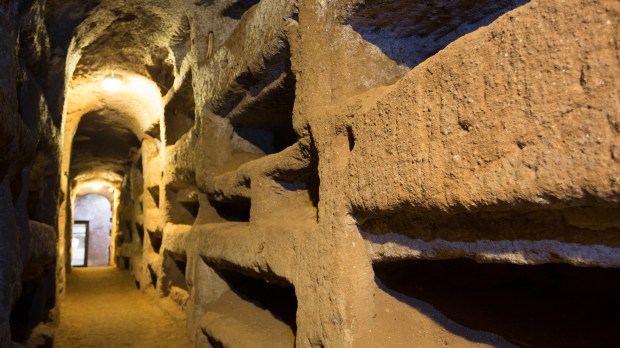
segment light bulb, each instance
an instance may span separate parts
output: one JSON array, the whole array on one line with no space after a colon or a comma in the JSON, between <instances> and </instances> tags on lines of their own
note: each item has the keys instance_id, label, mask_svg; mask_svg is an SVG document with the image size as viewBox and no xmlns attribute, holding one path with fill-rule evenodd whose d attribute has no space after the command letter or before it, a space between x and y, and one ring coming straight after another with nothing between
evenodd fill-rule
<instances>
[{"instance_id":1,"label":"light bulb","mask_svg":"<svg viewBox=\"0 0 620 348\"><path fill-rule=\"evenodd\" d=\"M113 74L108 76L107 76L103 79L102 84L103 87L106 91L111 93L116 92L121 88L122 82L120 79Z\"/></svg>"}]
</instances>

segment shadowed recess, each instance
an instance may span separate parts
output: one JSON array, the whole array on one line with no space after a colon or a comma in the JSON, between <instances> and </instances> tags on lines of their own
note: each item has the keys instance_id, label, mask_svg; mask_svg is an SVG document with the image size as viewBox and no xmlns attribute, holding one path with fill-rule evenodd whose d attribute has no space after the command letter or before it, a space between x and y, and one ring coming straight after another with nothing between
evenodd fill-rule
<instances>
[{"instance_id":1,"label":"shadowed recess","mask_svg":"<svg viewBox=\"0 0 620 348\"><path fill-rule=\"evenodd\" d=\"M122 171L129 158L129 153L131 148L139 148L140 144L139 140L126 124L122 117L109 117L108 111L100 111L96 112L91 112L83 116L79 123L77 131L73 140L71 164L71 171L74 176L84 171L96 171L98 168L102 170L111 168L115 172Z\"/></svg>"},{"instance_id":2,"label":"shadowed recess","mask_svg":"<svg viewBox=\"0 0 620 348\"><path fill-rule=\"evenodd\" d=\"M620 269L582 268L561 264L551 264L532 266L522 266L507 264L478 264L466 258L440 261L414 260L381 263L373 266L381 287L385 286L392 295L406 304L414 298L429 303L450 319L472 329L495 333L520 346L527 347L584 347L588 346L597 347L612 346L620 340L620 333L617 329L620 324Z\"/></svg>"},{"instance_id":3,"label":"shadowed recess","mask_svg":"<svg viewBox=\"0 0 620 348\"><path fill-rule=\"evenodd\" d=\"M344 22L349 25L367 41L380 48L384 54L400 64L413 68L451 43L463 36L489 24L503 14L525 4L530 1L524 0L477 1L473 0L414 1L398 0L367 0L355 7L351 14Z\"/></svg>"}]
</instances>

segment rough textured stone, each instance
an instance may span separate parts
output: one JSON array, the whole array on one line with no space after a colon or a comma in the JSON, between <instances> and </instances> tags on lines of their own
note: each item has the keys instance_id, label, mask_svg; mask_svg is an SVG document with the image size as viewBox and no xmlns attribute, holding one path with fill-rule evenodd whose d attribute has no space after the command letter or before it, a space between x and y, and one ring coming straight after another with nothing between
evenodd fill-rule
<instances>
[{"instance_id":1,"label":"rough textured stone","mask_svg":"<svg viewBox=\"0 0 620 348\"><path fill-rule=\"evenodd\" d=\"M71 205L90 182L111 188L112 213L111 236L112 263L130 270L137 287L186 313L188 338L195 347L244 346L350 347L403 346L492 346L607 345L617 340L620 251L620 112L619 5L617 1L504 0L498 1L299 0L39 1L0 4L0 98L0 285L0 347L14 341L25 343L65 291L65 273L70 271L71 221L81 218ZM104 79L118 78L119 90L105 90ZM36 301L35 317L19 316L24 307L33 310Z\"/></svg>"}]
</instances>

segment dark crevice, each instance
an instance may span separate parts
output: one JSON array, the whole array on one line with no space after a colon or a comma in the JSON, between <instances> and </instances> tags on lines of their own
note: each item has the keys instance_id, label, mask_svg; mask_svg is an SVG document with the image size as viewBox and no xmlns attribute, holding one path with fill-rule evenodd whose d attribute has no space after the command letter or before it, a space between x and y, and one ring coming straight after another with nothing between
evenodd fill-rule
<instances>
[{"instance_id":1,"label":"dark crevice","mask_svg":"<svg viewBox=\"0 0 620 348\"><path fill-rule=\"evenodd\" d=\"M145 132L146 134L155 139L160 139L161 135L161 133L160 122L158 121L150 126Z\"/></svg>"},{"instance_id":2,"label":"dark crevice","mask_svg":"<svg viewBox=\"0 0 620 348\"><path fill-rule=\"evenodd\" d=\"M147 265L147 267L150 277L152 286L156 289L157 287L157 281L158 281L156 273L154 271L150 265Z\"/></svg>"},{"instance_id":3,"label":"dark crevice","mask_svg":"<svg viewBox=\"0 0 620 348\"><path fill-rule=\"evenodd\" d=\"M271 154L279 152L294 144L297 140L297 137L292 127L264 128L247 128L235 127L234 130L235 134L242 139L265 154Z\"/></svg>"},{"instance_id":4,"label":"dark crevice","mask_svg":"<svg viewBox=\"0 0 620 348\"><path fill-rule=\"evenodd\" d=\"M156 230L158 231L148 231L149 235L149 238L153 251L159 254L163 239L163 234L161 230Z\"/></svg>"},{"instance_id":5,"label":"dark crevice","mask_svg":"<svg viewBox=\"0 0 620 348\"><path fill-rule=\"evenodd\" d=\"M223 16L231 18L237 20L241 19L244 13L252 7L260 2L260 0L238 0L224 10L222 13Z\"/></svg>"},{"instance_id":6,"label":"dark crevice","mask_svg":"<svg viewBox=\"0 0 620 348\"><path fill-rule=\"evenodd\" d=\"M226 347L223 343L219 341L215 338L210 336L207 336L207 341L208 339L209 344L211 344L213 348L226 348Z\"/></svg>"},{"instance_id":7,"label":"dark crevice","mask_svg":"<svg viewBox=\"0 0 620 348\"><path fill-rule=\"evenodd\" d=\"M144 229L143 225L135 223L137 224L135 224L137 234L138 234L139 239L141 246L144 242Z\"/></svg>"},{"instance_id":8,"label":"dark crevice","mask_svg":"<svg viewBox=\"0 0 620 348\"><path fill-rule=\"evenodd\" d=\"M616 345L620 340L620 332L617 328L620 323L620 269L582 268L561 264L532 265L525 266L506 264L480 264L467 259L436 261L409 260L376 264L374 268L378 280L401 302L408 303L408 299L417 299L429 303L450 319L468 328L495 333L520 346L530 347L607 347Z\"/></svg>"},{"instance_id":9,"label":"dark crevice","mask_svg":"<svg viewBox=\"0 0 620 348\"><path fill-rule=\"evenodd\" d=\"M319 172L312 172L312 173L308 175L307 184L308 193L313 206L318 209L319 197L319 193L320 179L318 173Z\"/></svg>"},{"instance_id":10,"label":"dark crevice","mask_svg":"<svg viewBox=\"0 0 620 348\"><path fill-rule=\"evenodd\" d=\"M142 156L139 156L136 160L135 165L137 170L141 173L143 172Z\"/></svg>"},{"instance_id":11,"label":"dark crevice","mask_svg":"<svg viewBox=\"0 0 620 348\"><path fill-rule=\"evenodd\" d=\"M195 108L194 93L192 85L192 77L191 72L188 72L180 87L175 93L169 103L166 104L164 115L165 115L165 122L166 144L170 146L174 144L195 125Z\"/></svg>"},{"instance_id":12,"label":"dark crevice","mask_svg":"<svg viewBox=\"0 0 620 348\"><path fill-rule=\"evenodd\" d=\"M187 257L185 253L176 253L169 251L164 251L164 260L163 264L165 277L165 281L163 283L167 285L164 291L167 296L173 286L187 291L188 289L186 278Z\"/></svg>"},{"instance_id":13,"label":"dark crevice","mask_svg":"<svg viewBox=\"0 0 620 348\"><path fill-rule=\"evenodd\" d=\"M179 202L182 207L195 219L197 218L200 206L199 202L193 202L190 201L186 202Z\"/></svg>"},{"instance_id":14,"label":"dark crevice","mask_svg":"<svg viewBox=\"0 0 620 348\"><path fill-rule=\"evenodd\" d=\"M11 313L10 318L12 341L25 343L32 332L39 323L50 321L50 312L54 307L56 302L55 283L55 270L49 270L42 276L34 279L24 280L22 284L22 290L20 295L13 307ZM48 347L46 344L42 347Z\"/></svg>"},{"instance_id":15,"label":"dark crevice","mask_svg":"<svg viewBox=\"0 0 620 348\"><path fill-rule=\"evenodd\" d=\"M352 127L351 126L347 126L346 129L348 141L349 151L353 151L353 150L355 146L355 138Z\"/></svg>"},{"instance_id":16,"label":"dark crevice","mask_svg":"<svg viewBox=\"0 0 620 348\"><path fill-rule=\"evenodd\" d=\"M148 191L153 199L157 207L159 207L159 203L160 199L159 194L159 186L153 186L148 188Z\"/></svg>"},{"instance_id":17,"label":"dark crevice","mask_svg":"<svg viewBox=\"0 0 620 348\"><path fill-rule=\"evenodd\" d=\"M121 230L123 233L123 240L128 243L131 243L133 238L132 239L132 235L131 230L132 232L131 225L132 225L131 221L127 220L124 220L124 222L121 226Z\"/></svg>"},{"instance_id":18,"label":"dark crevice","mask_svg":"<svg viewBox=\"0 0 620 348\"><path fill-rule=\"evenodd\" d=\"M220 202L213 200L209 200L209 202L216 211L221 218L228 221L245 222L249 222L250 218L251 204L249 200L241 200L233 202Z\"/></svg>"},{"instance_id":19,"label":"dark crevice","mask_svg":"<svg viewBox=\"0 0 620 348\"><path fill-rule=\"evenodd\" d=\"M120 256L121 263L122 261L122 268L125 269L129 269L130 265L130 258L128 257L123 257L125 256L121 257Z\"/></svg>"}]
</instances>

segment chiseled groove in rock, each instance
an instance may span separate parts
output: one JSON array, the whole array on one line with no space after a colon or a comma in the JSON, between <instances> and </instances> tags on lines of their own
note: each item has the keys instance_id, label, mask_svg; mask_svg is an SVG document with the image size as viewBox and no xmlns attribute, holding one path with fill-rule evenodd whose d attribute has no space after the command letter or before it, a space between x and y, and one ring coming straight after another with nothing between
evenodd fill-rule
<instances>
[{"instance_id":1,"label":"chiseled groove in rock","mask_svg":"<svg viewBox=\"0 0 620 348\"><path fill-rule=\"evenodd\" d=\"M379 235L361 232L362 236L366 241L369 254L373 262L388 261L407 259L440 259L466 257L485 263L510 263L526 265L531 265L549 263L565 263L577 266L620 267L620 248L614 248L603 245L585 245L574 243L566 243L555 240L506 240L502 241L480 240L471 242L448 241L441 239L426 241L408 238L400 234L390 233Z\"/></svg>"}]
</instances>

